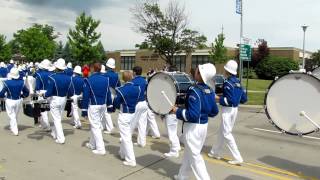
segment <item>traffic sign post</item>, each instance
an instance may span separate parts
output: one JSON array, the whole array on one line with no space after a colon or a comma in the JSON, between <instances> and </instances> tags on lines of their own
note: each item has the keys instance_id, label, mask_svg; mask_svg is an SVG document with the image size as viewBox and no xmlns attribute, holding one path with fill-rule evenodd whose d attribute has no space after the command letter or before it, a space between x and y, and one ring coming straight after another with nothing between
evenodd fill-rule
<instances>
[{"instance_id":1,"label":"traffic sign post","mask_svg":"<svg viewBox=\"0 0 320 180\"><path fill-rule=\"evenodd\" d=\"M241 65L242 63L243 65L243 61L247 61L247 76L246 91L247 96L248 94L248 85L249 81L248 83L249 75L249 64L252 58L252 50L250 45L246 44L240 44L239 57L241 63L242 61ZM241 76L242 78L242 73ZM242 68L241 66L240 68ZM241 72L243 72L242 70Z\"/></svg>"}]
</instances>

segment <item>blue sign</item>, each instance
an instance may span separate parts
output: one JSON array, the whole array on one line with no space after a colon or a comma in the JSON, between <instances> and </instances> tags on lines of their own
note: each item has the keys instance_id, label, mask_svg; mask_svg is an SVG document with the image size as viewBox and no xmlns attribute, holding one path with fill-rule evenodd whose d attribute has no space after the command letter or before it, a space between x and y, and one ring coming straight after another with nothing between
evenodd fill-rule
<instances>
[{"instance_id":1,"label":"blue sign","mask_svg":"<svg viewBox=\"0 0 320 180\"><path fill-rule=\"evenodd\" d=\"M236 13L238 14L242 14L242 0L236 0Z\"/></svg>"}]
</instances>

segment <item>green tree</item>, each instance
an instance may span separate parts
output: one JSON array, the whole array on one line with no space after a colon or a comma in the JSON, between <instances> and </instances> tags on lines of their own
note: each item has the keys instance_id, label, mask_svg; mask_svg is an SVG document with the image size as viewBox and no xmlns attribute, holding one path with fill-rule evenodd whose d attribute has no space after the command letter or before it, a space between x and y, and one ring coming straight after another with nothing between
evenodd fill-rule
<instances>
[{"instance_id":1,"label":"green tree","mask_svg":"<svg viewBox=\"0 0 320 180\"><path fill-rule=\"evenodd\" d=\"M0 35L0 60L3 61L7 61L12 57L12 53L11 50L10 45L6 43L6 37L4 35Z\"/></svg>"},{"instance_id":2,"label":"green tree","mask_svg":"<svg viewBox=\"0 0 320 180\"><path fill-rule=\"evenodd\" d=\"M53 38L55 38L49 35L54 33L48 33L47 29L50 27L52 28L53 27L46 25L44 26L36 24L31 27L24 30L24 29L20 30L15 33L14 34L14 39L12 42L18 52L25 56L28 61L40 61L46 58L51 59L54 57L55 50L56 48L56 44Z\"/></svg>"},{"instance_id":3,"label":"green tree","mask_svg":"<svg viewBox=\"0 0 320 180\"><path fill-rule=\"evenodd\" d=\"M320 65L320 50L318 50L318 51L313 53L311 57L312 63L313 65L319 67Z\"/></svg>"},{"instance_id":4,"label":"green tree","mask_svg":"<svg viewBox=\"0 0 320 180\"><path fill-rule=\"evenodd\" d=\"M215 64L225 63L227 60L228 59L227 54L227 49L224 45L224 43L225 37L223 33L220 33L214 40L215 42L211 44L211 51L209 51L209 58L214 61L212 62Z\"/></svg>"},{"instance_id":5,"label":"green tree","mask_svg":"<svg viewBox=\"0 0 320 180\"><path fill-rule=\"evenodd\" d=\"M98 59L101 57L101 53L98 49L97 47L99 40L101 36L101 33L96 32L97 27L99 26L100 22L99 20L95 20L91 17L93 16L87 16L83 11L78 18L77 16L75 29L70 29L69 32L68 38L70 45L71 51L74 58L81 63L86 64Z\"/></svg>"},{"instance_id":6,"label":"green tree","mask_svg":"<svg viewBox=\"0 0 320 180\"><path fill-rule=\"evenodd\" d=\"M73 58L69 42L67 42L64 47L62 53L62 58L66 60L67 62L78 63L80 63L74 59Z\"/></svg>"},{"instance_id":7,"label":"green tree","mask_svg":"<svg viewBox=\"0 0 320 180\"><path fill-rule=\"evenodd\" d=\"M165 11L161 11L158 1L154 0L148 0L138 3L131 10L134 22L133 23L135 31L144 35L146 39L140 44L135 46L141 49L142 48L147 48L152 50L156 53L158 53L160 57L166 61L168 65L173 65L173 58L175 54L183 52L190 53L196 48L205 46L204 43L206 42L207 38L196 31L192 30L188 28L188 22L189 18L187 17L185 12L185 8L179 5L178 1L170 1Z\"/></svg>"},{"instance_id":8,"label":"green tree","mask_svg":"<svg viewBox=\"0 0 320 180\"><path fill-rule=\"evenodd\" d=\"M54 54L54 59L58 59L63 57L63 45L62 41L58 41L60 42L56 45L55 56Z\"/></svg>"},{"instance_id":9,"label":"green tree","mask_svg":"<svg viewBox=\"0 0 320 180\"><path fill-rule=\"evenodd\" d=\"M98 51L100 56L99 59L100 60L104 62L105 60L106 62L106 57L107 59L106 54L106 53L102 43L101 42L100 40L99 43L97 45L97 51Z\"/></svg>"}]
</instances>

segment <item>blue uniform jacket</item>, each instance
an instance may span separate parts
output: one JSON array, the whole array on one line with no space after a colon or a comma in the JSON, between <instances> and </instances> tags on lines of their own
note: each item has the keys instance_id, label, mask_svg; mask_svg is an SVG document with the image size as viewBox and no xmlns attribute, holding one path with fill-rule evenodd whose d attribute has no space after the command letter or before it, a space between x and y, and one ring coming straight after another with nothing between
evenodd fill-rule
<instances>
[{"instance_id":1,"label":"blue uniform jacket","mask_svg":"<svg viewBox=\"0 0 320 180\"><path fill-rule=\"evenodd\" d=\"M55 73L49 76L48 83L48 87L46 92L44 96L46 97L57 96L61 97L72 96L74 92L74 88L72 83L71 82L71 77L67 75L63 72L57 72L59 73Z\"/></svg>"},{"instance_id":2,"label":"blue uniform jacket","mask_svg":"<svg viewBox=\"0 0 320 180\"><path fill-rule=\"evenodd\" d=\"M135 86L139 86L141 91L139 98L139 102L144 101L145 101L146 97L144 96L146 96L145 91L146 93L147 82L145 78L141 76L137 76L131 81L133 82Z\"/></svg>"},{"instance_id":3,"label":"blue uniform jacket","mask_svg":"<svg viewBox=\"0 0 320 180\"><path fill-rule=\"evenodd\" d=\"M0 93L0 97L3 98L5 97L5 93L8 99L17 100L21 98L21 96L24 97L28 97L29 95L29 91L27 87L25 85L23 80L8 80L4 82L4 87ZM21 94L22 91L22 96Z\"/></svg>"},{"instance_id":4,"label":"blue uniform jacket","mask_svg":"<svg viewBox=\"0 0 320 180\"><path fill-rule=\"evenodd\" d=\"M4 67L1 67L0 70L0 78L6 78L8 73L8 69Z\"/></svg>"},{"instance_id":5,"label":"blue uniform jacket","mask_svg":"<svg viewBox=\"0 0 320 180\"><path fill-rule=\"evenodd\" d=\"M84 84L84 78L82 76L78 75L74 75L72 78L72 82L74 87L74 95L79 95L83 92Z\"/></svg>"},{"instance_id":6,"label":"blue uniform jacket","mask_svg":"<svg viewBox=\"0 0 320 180\"><path fill-rule=\"evenodd\" d=\"M118 74L116 73L112 70L108 70L105 74L104 72L104 76L108 77L109 78L110 86L111 87L114 89L117 87L120 87L121 85Z\"/></svg>"},{"instance_id":7,"label":"blue uniform jacket","mask_svg":"<svg viewBox=\"0 0 320 180\"><path fill-rule=\"evenodd\" d=\"M23 77L26 77L26 74L24 70L20 70L22 71L19 71L19 80L23 80Z\"/></svg>"},{"instance_id":8,"label":"blue uniform jacket","mask_svg":"<svg viewBox=\"0 0 320 180\"><path fill-rule=\"evenodd\" d=\"M71 68L67 68L65 71L66 74L70 76L74 75L73 74L73 69Z\"/></svg>"},{"instance_id":9,"label":"blue uniform jacket","mask_svg":"<svg viewBox=\"0 0 320 180\"><path fill-rule=\"evenodd\" d=\"M233 75L234 76L231 76L227 79L225 81L223 85L223 94L221 98L220 99L220 103L222 106L233 107L238 107L239 104L247 102L247 96L242 87L241 86L240 82L237 77Z\"/></svg>"},{"instance_id":10,"label":"blue uniform jacket","mask_svg":"<svg viewBox=\"0 0 320 180\"><path fill-rule=\"evenodd\" d=\"M215 101L215 94L213 90L203 83L199 83L195 86L191 86L188 90L187 92L186 103L186 108L178 108L178 109L176 113L177 118L184 121L185 122L189 123L206 124L208 121L208 117L213 117L217 115L219 111L217 105Z\"/></svg>"},{"instance_id":11,"label":"blue uniform jacket","mask_svg":"<svg viewBox=\"0 0 320 180\"><path fill-rule=\"evenodd\" d=\"M8 72L10 72L10 71L14 66L14 64L9 63L7 66Z\"/></svg>"},{"instance_id":12,"label":"blue uniform jacket","mask_svg":"<svg viewBox=\"0 0 320 180\"><path fill-rule=\"evenodd\" d=\"M113 106L114 108L119 109L123 113L135 113L135 108L138 102L138 101L141 91L139 86L135 86L132 82L128 82L123 85L123 86L116 88L116 98L114 99Z\"/></svg>"},{"instance_id":13,"label":"blue uniform jacket","mask_svg":"<svg viewBox=\"0 0 320 180\"><path fill-rule=\"evenodd\" d=\"M34 75L34 77L36 80L35 90L37 91L42 90L47 90L48 88L49 77L51 74L50 72L46 70L41 70L41 69L37 71Z\"/></svg>"},{"instance_id":14,"label":"blue uniform jacket","mask_svg":"<svg viewBox=\"0 0 320 180\"><path fill-rule=\"evenodd\" d=\"M97 72L92 74L89 78L84 79L85 85L84 84L83 94L83 98L82 105L83 109L88 109L89 104L90 105L107 105L108 107L112 105L111 93L109 89L109 79L101 74Z\"/></svg>"}]
</instances>

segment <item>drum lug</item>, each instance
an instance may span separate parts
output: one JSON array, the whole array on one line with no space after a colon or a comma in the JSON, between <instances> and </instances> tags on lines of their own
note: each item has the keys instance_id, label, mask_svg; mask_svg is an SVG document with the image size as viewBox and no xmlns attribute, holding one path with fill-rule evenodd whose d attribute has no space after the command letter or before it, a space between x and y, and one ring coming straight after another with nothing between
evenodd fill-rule
<instances>
[{"instance_id":1,"label":"drum lug","mask_svg":"<svg viewBox=\"0 0 320 180\"><path fill-rule=\"evenodd\" d=\"M298 135L301 139L303 136L302 134L298 134Z\"/></svg>"}]
</instances>

